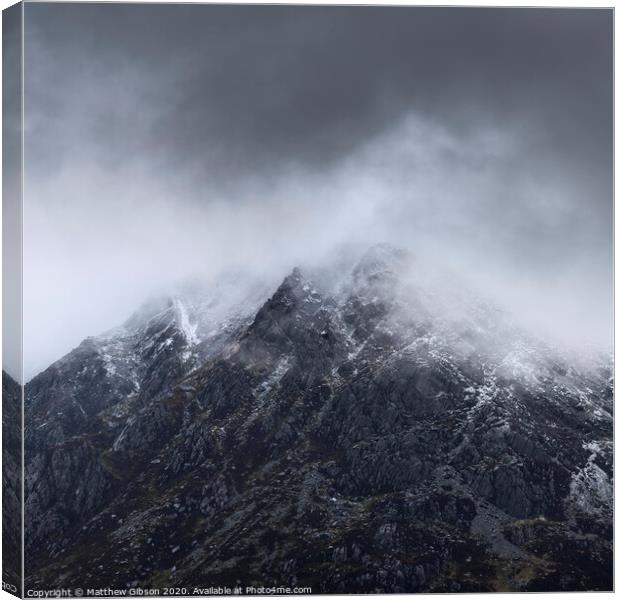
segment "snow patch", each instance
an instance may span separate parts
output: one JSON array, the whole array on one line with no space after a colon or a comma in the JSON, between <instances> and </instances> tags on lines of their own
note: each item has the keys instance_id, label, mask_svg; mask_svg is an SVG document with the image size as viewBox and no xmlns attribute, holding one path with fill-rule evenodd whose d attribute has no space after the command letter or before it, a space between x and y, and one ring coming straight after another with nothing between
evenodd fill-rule
<instances>
[{"instance_id":1,"label":"snow patch","mask_svg":"<svg viewBox=\"0 0 620 600\"><path fill-rule=\"evenodd\" d=\"M277 385L278 385L284 375L289 369L291 360L289 356L284 356L278 363L273 371L267 379L259 385L257 390L259 400L265 396Z\"/></svg>"},{"instance_id":2,"label":"snow patch","mask_svg":"<svg viewBox=\"0 0 620 600\"><path fill-rule=\"evenodd\" d=\"M104 351L103 350L101 355L104 363L104 366L108 374L112 376L116 375L117 371L116 367L114 363L111 355Z\"/></svg>"},{"instance_id":3,"label":"snow patch","mask_svg":"<svg viewBox=\"0 0 620 600\"><path fill-rule=\"evenodd\" d=\"M176 298L174 301L174 305L178 323L189 346L193 346L198 344L200 340L197 335L197 323L192 324L186 307L180 299Z\"/></svg>"},{"instance_id":4,"label":"snow patch","mask_svg":"<svg viewBox=\"0 0 620 600\"><path fill-rule=\"evenodd\" d=\"M603 445L609 445L609 442L601 441L593 441L583 444L584 449L591 451L585 466L572 475L570 486L569 498L581 511L601 517L611 510L613 499L613 493L612 484L608 475L595 462L598 456L604 452Z\"/></svg>"}]
</instances>

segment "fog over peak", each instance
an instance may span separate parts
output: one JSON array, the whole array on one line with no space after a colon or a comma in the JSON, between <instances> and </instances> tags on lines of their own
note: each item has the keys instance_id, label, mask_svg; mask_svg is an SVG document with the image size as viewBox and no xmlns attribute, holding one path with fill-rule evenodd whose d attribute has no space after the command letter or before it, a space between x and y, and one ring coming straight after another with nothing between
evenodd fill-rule
<instances>
[{"instance_id":1,"label":"fog over peak","mask_svg":"<svg viewBox=\"0 0 620 600\"><path fill-rule=\"evenodd\" d=\"M412 252L416 261L452 272L542 334L579 347L586 343L610 348L612 335L611 11L338 7L64 4L26 5L26 142L24 294L26 380L89 336L123 323L144 301L190 279L207 283L233 271L276 284L297 265L323 271L376 243L387 242Z\"/></svg>"}]
</instances>

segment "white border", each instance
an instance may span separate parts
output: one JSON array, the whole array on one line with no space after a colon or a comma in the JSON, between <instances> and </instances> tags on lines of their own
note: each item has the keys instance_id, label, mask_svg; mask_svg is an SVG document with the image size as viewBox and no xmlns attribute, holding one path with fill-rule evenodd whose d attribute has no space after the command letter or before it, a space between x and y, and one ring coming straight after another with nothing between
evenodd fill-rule
<instances>
[{"instance_id":1,"label":"white border","mask_svg":"<svg viewBox=\"0 0 620 600\"><path fill-rule=\"evenodd\" d=\"M512 2L504 0L469 2L462 0L453 0L449 3L436 0L426 0L420 3L414 3L401 0L363 2L352 0L340 0L336 2L328 0L294 0L290 2L266 2L270 4L353 5L365 4L399 6L453 6L547 8L614 8L614 35L616 29L617 19L615 10L616 3L598 2L592 5L587 5L585 0L579 1L572 0L536 2L519 6ZM615 174L620 166L620 162L615 151L615 142L618 132L618 124L614 117L614 291L616 278L616 269L619 264L620 251L615 243L615 232L620 218L615 210ZM24 10L22 5L22 76L21 80L22 94L22 125L24 112ZM618 63L619 48L614 44L614 116L618 107L617 83L615 67ZM620 303L620 299L614 294L614 356L618 356L618 347L617 324L615 316ZM260 0L219 0L217 4L266 4ZM493 593L492 598L512 598L528 596L532 593ZM544 593L547 598L560 598L570 595L582 596L585 592ZM617 590L617 576L620 563L619 553L614 551L614 586ZM412 595L400 594L373 595L376 598L385 598L403 600L408 599ZM22 173L21 190L23 201L24 183L24 130L22 126ZM445 594L460 597L480 598L489 597L489 594L461 594ZM188 3L172 0L149 0L143 3L160 3L179 4ZM8 0L0 0L0 9L4 10L16 3ZM613 597L616 592L589 592L588 594L596 593L598 597ZM0 600L7 600L15 597L0 590ZM344 599L351 597L344 595L330 595L325 598ZM614 514L617 515L617 497L614 490ZM618 519L616 516L614 524L614 543L616 538ZM618 420L614 418L614 441L616 438ZM23 534L22 536L22 590L23 586ZM438 596L435 594L416 594L427 597ZM72 1L95 2L98 0L67 0ZM23 435L22 437L22 474L23 476ZM618 381L617 372L614 366L614 379ZM22 200L22 224L24 216L24 204ZM23 318L22 320L22 352L23 350ZM23 386L22 388L22 420L23 416ZM23 234L22 236L22 267L23 263ZM2 282L0 277L0 298L2 290ZM0 81L2 80L1 63L0 61ZM22 499L24 479L22 475ZM22 361L22 382L23 380L23 359ZM0 128L2 123L2 118L0 113ZM614 464L616 456L614 445ZM22 501L22 520L24 515ZM22 269L22 287L23 285L23 267ZM0 213L0 228L2 218Z\"/></svg>"}]
</instances>

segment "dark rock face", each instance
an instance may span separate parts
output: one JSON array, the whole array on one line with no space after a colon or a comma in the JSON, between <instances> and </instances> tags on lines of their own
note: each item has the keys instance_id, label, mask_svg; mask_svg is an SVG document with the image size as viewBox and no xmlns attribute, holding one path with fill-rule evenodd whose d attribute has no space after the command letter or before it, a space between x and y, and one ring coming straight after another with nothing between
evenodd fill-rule
<instances>
[{"instance_id":1,"label":"dark rock face","mask_svg":"<svg viewBox=\"0 0 620 600\"><path fill-rule=\"evenodd\" d=\"M3 370L2 377L2 483L3 487L2 510L2 553L3 557L2 566L2 581L10 586L5 590L19 595L21 591L22 519L21 499L22 491L22 387Z\"/></svg>"},{"instance_id":2,"label":"dark rock face","mask_svg":"<svg viewBox=\"0 0 620 600\"><path fill-rule=\"evenodd\" d=\"M612 589L612 385L610 364L579 367L520 331L503 315L479 302L462 309L458 319L434 310L423 289L406 284L407 255L384 246L371 250L356 266L348 283L331 295L295 269L266 302L205 343L193 328L197 318L191 310L178 319L173 304L107 337L90 339L27 385L27 587L34 587L311 586L314 592L526 591Z\"/></svg>"}]
</instances>

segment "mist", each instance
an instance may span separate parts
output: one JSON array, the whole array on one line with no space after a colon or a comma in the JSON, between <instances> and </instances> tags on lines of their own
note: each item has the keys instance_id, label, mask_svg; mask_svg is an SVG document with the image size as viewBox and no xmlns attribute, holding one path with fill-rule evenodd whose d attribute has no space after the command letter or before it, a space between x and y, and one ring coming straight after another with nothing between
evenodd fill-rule
<instances>
[{"instance_id":1,"label":"mist","mask_svg":"<svg viewBox=\"0 0 620 600\"><path fill-rule=\"evenodd\" d=\"M527 327L558 344L612 349L612 255L610 11L585 11L410 9L403 10L305 7L158 7L147 20L140 11L156 8L103 5L28 5L26 9L26 161L24 203L24 368L26 381L91 335L121 324L146 300L190 279L208 282L232 270L278 282L297 264L314 270L338 260L346 248L362 248L383 241L411 250L417 261L451 272L482 296L507 308ZM459 66L442 71L460 47ZM426 35L408 47L410 34L424 30ZM446 50L446 27L457 36ZM154 34L162 28L168 33L154 45ZM495 43L502 60L488 56ZM509 85L511 94L495 83L497 78ZM364 34L376 53L365 50ZM425 50L425 62L412 51ZM530 69L526 61L541 57Z\"/></svg>"}]
</instances>

